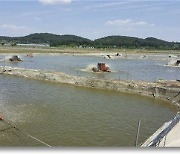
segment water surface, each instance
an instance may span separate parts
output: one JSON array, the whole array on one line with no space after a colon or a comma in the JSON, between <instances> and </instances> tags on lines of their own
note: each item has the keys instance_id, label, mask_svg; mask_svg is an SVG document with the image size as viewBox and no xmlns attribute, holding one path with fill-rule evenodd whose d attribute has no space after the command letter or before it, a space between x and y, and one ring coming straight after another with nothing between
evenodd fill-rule
<instances>
[{"instance_id":1,"label":"water surface","mask_svg":"<svg viewBox=\"0 0 180 154\"><path fill-rule=\"evenodd\" d=\"M17 63L12 63L6 62L5 64L6 66L19 67L27 68L40 69L58 71L64 72L67 74L79 76L92 77L106 79L119 79L132 80L136 80L155 81L160 79L171 80L175 80L180 79L180 68L174 67L169 67L165 66L168 62L168 60L164 60L164 54L162 57L158 57L159 61L155 55L156 60L153 60L152 56L148 59L141 59L137 57L136 55L137 59L131 59L127 58L127 59L122 58L116 59L111 59L109 60L102 57L92 56L77 56L69 55L55 54L57 55L43 54L36 55L32 58L28 58L23 54L22 53L21 57L23 60L23 62ZM112 71L112 73L96 73L90 72L90 69L87 69L91 66L96 66L98 62L103 62L107 64L110 68ZM2 66L4 61L0 61L0 65ZM0 55L0 59L3 59L3 55ZM87 71L81 71L85 69Z\"/></svg>"},{"instance_id":2,"label":"water surface","mask_svg":"<svg viewBox=\"0 0 180 154\"><path fill-rule=\"evenodd\" d=\"M134 146L138 120L143 117L140 133L140 138L139 143L142 142L158 129L165 121L168 121L176 114L177 108L169 103L151 98L130 94L123 93L112 91L78 87L62 84L58 84L15 77L0 75L0 111L4 116L6 120L12 123L17 127L30 134L53 146L109 146L107 147L115 146L119 147L124 146ZM6 131L0 131L0 146L41 146L43 145L13 129L10 129ZM0 129L2 130L9 127L0 121Z\"/></svg>"}]
</instances>

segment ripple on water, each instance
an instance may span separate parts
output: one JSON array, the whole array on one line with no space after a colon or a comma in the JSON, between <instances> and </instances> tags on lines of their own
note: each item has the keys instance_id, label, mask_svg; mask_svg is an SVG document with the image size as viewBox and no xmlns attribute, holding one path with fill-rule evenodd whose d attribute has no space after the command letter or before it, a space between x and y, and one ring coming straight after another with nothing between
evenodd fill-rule
<instances>
[{"instance_id":1,"label":"ripple on water","mask_svg":"<svg viewBox=\"0 0 180 154\"><path fill-rule=\"evenodd\" d=\"M31 134L54 146L134 146L134 142L135 138L138 120L143 117L142 125L141 129L140 142L142 142L165 122L171 119L177 111L176 107L163 101L153 99L153 98L144 97L139 95L129 94L112 91L70 86L65 84L59 84L14 77L6 76L0 76L0 84L2 88L0 88L0 107L1 111L8 120L18 127ZM0 145L13 146L26 146L30 145L35 146L40 146L37 143L15 132L16 136L11 131L0 134ZM6 139L11 138L12 140Z\"/></svg>"}]
</instances>

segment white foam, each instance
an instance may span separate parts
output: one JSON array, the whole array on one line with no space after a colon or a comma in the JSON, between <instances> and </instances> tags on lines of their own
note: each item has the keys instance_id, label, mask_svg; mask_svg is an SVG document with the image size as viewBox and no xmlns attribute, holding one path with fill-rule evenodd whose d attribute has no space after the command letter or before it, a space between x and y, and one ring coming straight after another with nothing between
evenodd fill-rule
<instances>
[{"instance_id":1,"label":"white foam","mask_svg":"<svg viewBox=\"0 0 180 154\"><path fill-rule=\"evenodd\" d=\"M95 67L96 69L97 65L93 64L88 65L86 68L80 70L83 71L88 72L92 72L92 68Z\"/></svg>"}]
</instances>

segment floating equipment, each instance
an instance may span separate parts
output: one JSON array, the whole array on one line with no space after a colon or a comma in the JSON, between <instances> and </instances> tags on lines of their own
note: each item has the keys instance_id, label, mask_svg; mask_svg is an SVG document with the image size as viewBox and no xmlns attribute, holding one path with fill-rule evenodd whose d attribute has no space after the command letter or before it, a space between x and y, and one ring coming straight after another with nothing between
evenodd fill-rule
<instances>
[{"instance_id":1,"label":"floating equipment","mask_svg":"<svg viewBox=\"0 0 180 154\"><path fill-rule=\"evenodd\" d=\"M172 66L180 66L180 60L174 60L172 61L171 61L167 64L165 65Z\"/></svg>"},{"instance_id":2,"label":"floating equipment","mask_svg":"<svg viewBox=\"0 0 180 154\"><path fill-rule=\"evenodd\" d=\"M98 63L97 66L97 68L93 67L92 70L94 72L111 72L109 68L110 67L107 67L105 63Z\"/></svg>"},{"instance_id":3,"label":"floating equipment","mask_svg":"<svg viewBox=\"0 0 180 154\"><path fill-rule=\"evenodd\" d=\"M30 53L25 56L32 58L34 56L32 55L34 54Z\"/></svg>"},{"instance_id":4,"label":"floating equipment","mask_svg":"<svg viewBox=\"0 0 180 154\"><path fill-rule=\"evenodd\" d=\"M10 59L9 57L9 61L13 62L17 62L22 61L17 55L13 55Z\"/></svg>"},{"instance_id":5,"label":"floating equipment","mask_svg":"<svg viewBox=\"0 0 180 154\"><path fill-rule=\"evenodd\" d=\"M180 60L177 60L175 64L175 66L180 66Z\"/></svg>"}]
</instances>

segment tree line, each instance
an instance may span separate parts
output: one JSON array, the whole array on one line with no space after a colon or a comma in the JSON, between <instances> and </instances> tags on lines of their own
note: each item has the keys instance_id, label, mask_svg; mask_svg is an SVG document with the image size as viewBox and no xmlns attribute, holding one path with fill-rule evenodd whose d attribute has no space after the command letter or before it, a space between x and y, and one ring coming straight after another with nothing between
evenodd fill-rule
<instances>
[{"instance_id":1,"label":"tree line","mask_svg":"<svg viewBox=\"0 0 180 154\"><path fill-rule=\"evenodd\" d=\"M9 43L13 46L14 46L19 43L24 44L29 44L33 43L36 44L48 44L52 47L58 47L62 46L69 47L76 47L85 48L89 47L94 48L113 48L140 49L146 49L167 50L180 50L180 43L178 42L170 42L151 37L144 39L135 37L121 36L109 36L97 39L96 40L92 40L78 36L72 35L58 35L47 33L34 33L36 34L32 34L22 37L12 37L0 36L0 39L1 45L6 45L4 44Z\"/></svg>"}]
</instances>

